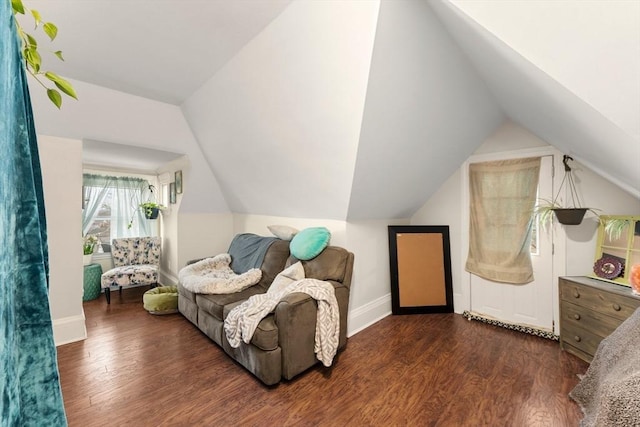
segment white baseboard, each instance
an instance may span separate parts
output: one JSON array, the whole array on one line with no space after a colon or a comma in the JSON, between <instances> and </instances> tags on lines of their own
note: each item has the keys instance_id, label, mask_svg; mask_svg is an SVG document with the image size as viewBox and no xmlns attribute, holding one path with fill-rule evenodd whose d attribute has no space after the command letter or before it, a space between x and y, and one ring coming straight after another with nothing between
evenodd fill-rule
<instances>
[{"instance_id":1,"label":"white baseboard","mask_svg":"<svg viewBox=\"0 0 640 427\"><path fill-rule=\"evenodd\" d=\"M390 293L359 307L349 311L348 318L348 325L347 336L350 337L363 330L385 317L391 314L391 295Z\"/></svg>"},{"instance_id":2,"label":"white baseboard","mask_svg":"<svg viewBox=\"0 0 640 427\"><path fill-rule=\"evenodd\" d=\"M167 272L162 270L160 270L159 274L159 278L160 284L167 286L174 286L178 284L178 278Z\"/></svg>"},{"instance_id":3,"label":"white baseboard","mask_svg":"<svg viewBox=\"0 0 640 427\"><path fill-rule=\"evenodd\" d=\"M87 333L85 323L85 317L83 312L82 315L71 316L66 318L56 319L52 321L53 329L53 333L55 345L57 346L83 340L87 338Z\"/></svg>"}]
</instances>

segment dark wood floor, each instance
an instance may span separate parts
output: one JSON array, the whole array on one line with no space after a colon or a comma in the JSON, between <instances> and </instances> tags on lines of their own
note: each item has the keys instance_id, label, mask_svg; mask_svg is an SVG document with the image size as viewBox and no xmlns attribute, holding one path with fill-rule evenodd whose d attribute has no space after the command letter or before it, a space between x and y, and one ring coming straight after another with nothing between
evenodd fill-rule
<instances>
[{"instance_id":1,"label":"dark wood floor","mask_svg":"<svg viewBox=\"0 0 640 427\"><path fill-rule=\"evenodd\" d=\"M180 315L152 316L142 308L141 296L145 289L130 289L120 299L115 292L109 307L103 298L85 303L88 340L58 347L59 368L69 426L406 426L577 426L582 413L567 394L578 382L576 375L585 371L588 364L561 351L558 343L465 319L454 314L390 316L350 338L346 350L339 355L329 370L318 365L295 379L270 388L265 387Z\"/></svg>"}]
</instances>

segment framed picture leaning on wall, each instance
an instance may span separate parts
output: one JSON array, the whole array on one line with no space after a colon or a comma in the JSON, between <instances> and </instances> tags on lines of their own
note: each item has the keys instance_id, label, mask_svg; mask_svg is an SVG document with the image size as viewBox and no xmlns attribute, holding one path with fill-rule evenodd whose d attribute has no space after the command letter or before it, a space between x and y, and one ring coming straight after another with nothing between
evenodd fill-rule
<instances>
[{"instance_id":1,"label":"framed picture leaning on wall","mask_svg":"<svg viewBox=\"0 0 640 427\"><path fill-rule=\"evenodd\" d=\"M180 170L175 172L175 180L176 193L178 194L182 194L183 190L183 182L182 171Z\"/></svg>"},{"instance_id":2,"label":"framed picture leaning on wall","mask_svg":"<svg viewBox=\"0 0 640 427\"><path fill-rule=\"evenodd\" d=\"M170 204L175 204L176 202L176 183L174 182L175 183L170 183L169 190L169 198Z\"/></svg>"}]
</instances>

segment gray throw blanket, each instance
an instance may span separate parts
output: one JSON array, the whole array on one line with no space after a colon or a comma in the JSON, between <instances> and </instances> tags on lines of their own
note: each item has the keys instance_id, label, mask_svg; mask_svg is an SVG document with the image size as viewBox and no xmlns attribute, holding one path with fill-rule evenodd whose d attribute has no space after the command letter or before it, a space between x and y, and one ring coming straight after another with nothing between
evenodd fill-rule
<instances>
[{"instance_id":1,"label":"gray throw blanket","mask_svg":"<svg viewBox=\"0 0 640 427\"><path fill-rule=\"evenodd\" d=\"M638 309L610 335L601 342L590 366L579 384L571 391L570 395L580 406L585 416L580 425L584 427L597 426L640 426L640 309Z\"/></svg>"},{"instance_id":2,"label":"gray throw blanket","mask_svg":"<svg viewBox=\"0 0 640 427\"><path fill-rule=\"evenodd\" d=\"M237 274L241 274L246 272L253 268L260 268L268 248L277 239L274 237L264 237L249 233L243 233L235 236L230 245L228 253L231 257L231 268Z\"/></svg>"}]
</instances>

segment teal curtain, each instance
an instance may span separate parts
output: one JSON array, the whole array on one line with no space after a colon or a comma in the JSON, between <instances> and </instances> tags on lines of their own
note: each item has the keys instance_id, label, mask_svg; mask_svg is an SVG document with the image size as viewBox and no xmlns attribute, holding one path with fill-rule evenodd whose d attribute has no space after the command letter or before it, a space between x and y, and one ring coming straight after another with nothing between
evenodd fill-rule
<instances>
[{"instance_id":1,"label":"teal curtain","mask_svg":"<svg viewBox=\"0 0 640 427\"><path fill-rule=\"evenodd\" d=\"M0 365L0 426L67 426L62 399L48 298L48 253L42 182L33 118L25 72L9 0L1 0L0 5L0 239Z\"/></svg>"}]
</instances>

